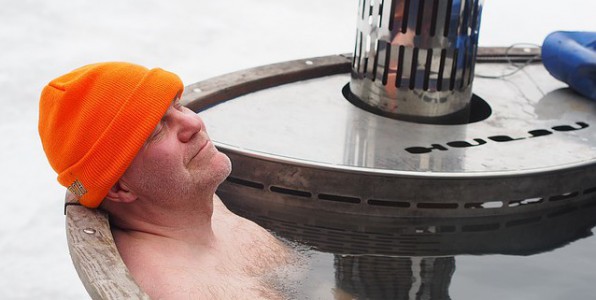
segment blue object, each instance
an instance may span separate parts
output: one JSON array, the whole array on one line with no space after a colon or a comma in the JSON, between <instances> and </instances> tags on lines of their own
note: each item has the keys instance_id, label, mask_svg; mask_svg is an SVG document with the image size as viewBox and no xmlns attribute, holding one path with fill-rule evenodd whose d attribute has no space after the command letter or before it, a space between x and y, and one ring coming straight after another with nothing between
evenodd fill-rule
<instances>
[{"instance_id":1,"label":"blue object","mask_svg":"<svg viewBox=\"0 0 596 300\"><path fill-rule=\"evenodd\" d=\"M551 33L547 36L543 43L542 50L542 60L544 65L551 75L560 80L568 84L572 89L589 98L596 101L596 32L580 32L559 31Z\"/></svg>"}]
</instances>

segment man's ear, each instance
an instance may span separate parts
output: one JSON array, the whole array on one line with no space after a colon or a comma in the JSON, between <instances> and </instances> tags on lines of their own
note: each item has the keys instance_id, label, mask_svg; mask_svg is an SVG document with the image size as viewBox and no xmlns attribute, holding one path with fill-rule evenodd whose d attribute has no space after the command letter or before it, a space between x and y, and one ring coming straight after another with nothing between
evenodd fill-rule
<instances>
[{"instance_id":1,"label":"man's ear","mask_svg":"<svg viewBox=\"0 0 596 300\"><path fill-rule=\"evenodd\" d=\"M128 203L135 201L138 198L136 194L129 189L124 183L119 180L109 191L106 197L108 199L115 202Z\"/></svg>"}]
</instances>

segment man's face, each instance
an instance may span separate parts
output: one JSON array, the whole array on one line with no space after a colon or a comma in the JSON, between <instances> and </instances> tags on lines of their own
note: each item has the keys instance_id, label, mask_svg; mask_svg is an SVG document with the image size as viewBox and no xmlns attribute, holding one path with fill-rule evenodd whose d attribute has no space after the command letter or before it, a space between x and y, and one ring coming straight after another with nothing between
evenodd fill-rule
<instances>
[{"instance_id":1,"label":"man's face","mask_svg":"<svg viewBox=\"0 0 596 300\"><path fill-rule=\"evenodd\" d=\"M139 197L145 199L153 199L165 205L170 205L178 201L207 196L214 192L218 185L229 175L231 168L229 158L215 148L207 134L205 125L198 115L186 107L182 107L176 98L172 103L143 148L139 152L121 179L124 184Z\"/></svg>"}]
</instances>

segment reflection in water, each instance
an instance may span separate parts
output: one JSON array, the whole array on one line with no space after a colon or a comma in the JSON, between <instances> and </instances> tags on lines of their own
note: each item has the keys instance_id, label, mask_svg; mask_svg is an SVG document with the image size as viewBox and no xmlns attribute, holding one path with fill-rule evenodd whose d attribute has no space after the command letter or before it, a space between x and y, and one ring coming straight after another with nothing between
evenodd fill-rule
<instances>
[{"instance_id":1,"label":"reflection in water","mask_svg":"<svg viewBox=\"0 0 596 300\"><path fill-rule=\"evenodd\" d=\"M455 270L455 259L451 257L399 257L377 256L341 256L335 255L336 286L357 299L449 299L448 291L451 278Z\"/></svg>"},{"instance_id":2,"label":"reflection in water","mask_svg":"<svg viewBox=\"0 0 596 300\"><path fill-rule=\"evenodd\" d=\"M476 218L374 218L344 214L339 214L294 208L290 211L282 205L269 205L265 207L243 206L242 203L250 203L256 200L230 199L224 191L221 196L231 209L241 215L253 220L282 238L308 246L314 251L334 254L333 270L323 270L334 273L336 291L334 295L336 299L449 299L449 285L456 268L456 254L490 254L531 255L555 249L576 240L591 235L591 229L596 223L596 198L562 205L553 209L499 216ZM329 298L328 294L315 297Z\"/></svg>"}]
</instances>

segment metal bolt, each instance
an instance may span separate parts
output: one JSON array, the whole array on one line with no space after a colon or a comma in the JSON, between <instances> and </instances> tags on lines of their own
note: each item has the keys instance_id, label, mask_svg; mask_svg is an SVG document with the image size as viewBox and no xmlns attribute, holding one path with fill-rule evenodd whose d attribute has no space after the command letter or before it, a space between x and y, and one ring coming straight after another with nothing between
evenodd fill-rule
<instances>
[{"instance_id":1,"label":"metal bolt","mask_svg":"<svg viewBox=\"0 0 596 300\"><path fill-rule=\"evenodd\" d=\"M96 230L92 228L87 228L83 229L83 232L87 234L92 235L96 233Z\"/></svg>"},{"instance_id":2,"label":"metal bolt","mask_svg":"<svg viewBox=\"0 0 596 300\"><path fill-rule=\"evenodd\" d=\"M201 93L203 91L199 88L195 88L194 87L193 92L197 93Z\"/></svg>"},{"instance_id":3,"label":"metal bolt","mask_svg":"<svg viewBox=\"0 0 596 300\"><path fill-rule=\"evenodd\" d=\"M308 61L305 61L305 64L309 65L313 65L314 63L314 62L310 60L306 60Z\"/></svg>"}]
</instances>

